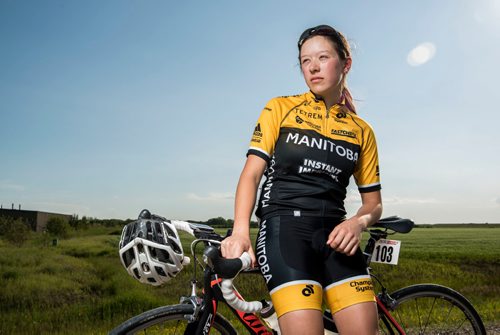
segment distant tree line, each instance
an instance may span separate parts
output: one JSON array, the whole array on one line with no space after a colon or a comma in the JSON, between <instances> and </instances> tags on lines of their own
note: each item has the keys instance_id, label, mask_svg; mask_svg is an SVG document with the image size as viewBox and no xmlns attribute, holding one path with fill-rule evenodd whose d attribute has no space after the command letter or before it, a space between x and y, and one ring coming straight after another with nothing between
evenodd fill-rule
<instances>
[{"instance_id":1,"label":"distant tree line","mask_svg":"<svg viewBox=\"0 0 500 335\"><path fill-rule=\"evenodd\" d=\"M69 220L59 217L50 217L47 222L44 233L51 237L64 239L68 237L71 231L87 230L87 229L100 226L103 227L118 227L120 228L135 220L129 219L125 220L117 219L101 219L84 216L80 218L78 215L73 215ZM33 232L29 223L20 218L16 219L8 217L0 216L0 237L14 245L19 246L23 245ZM188 220L188 222L195 223L205 224L215 228L232 228L234 221L233 219L226 219L221 216L216 218L212 218L206 221L198 221ZM251 220L250 227L254 228L258 227L258 223Z\"/></svg>"}]
</instances>

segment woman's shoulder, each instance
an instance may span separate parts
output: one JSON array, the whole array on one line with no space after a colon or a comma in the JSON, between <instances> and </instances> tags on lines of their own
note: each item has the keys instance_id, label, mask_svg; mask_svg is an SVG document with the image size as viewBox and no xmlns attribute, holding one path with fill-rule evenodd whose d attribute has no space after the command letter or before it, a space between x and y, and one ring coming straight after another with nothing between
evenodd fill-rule
<instances>
[{"instance_id":1,"label":"woman's shoulder","mask_svg":"<svg viewBox=\"0 0 500 335\"><path fill-rule=\"evenodd\" d=\"M272 103L286 104L288 103L299 104L304 101L308 101L307 93L301 93L303 94L287 95L277 96L270 99L268 103L274 102Z\"/></svg>"},{"instance_id":2,"label":"woman's shoulder","mask_svg":"<svg viewBox=\"0 0 500 335\"><path fill-rule=\"evenodd\" d=\"M373 132L373 128L370 123L370 122L365 119L364 116L360 116L359 114L351 112L348 112L347 115L349 115L356 125L363 129L367 131Z\"/></svg>"}]
</instances>

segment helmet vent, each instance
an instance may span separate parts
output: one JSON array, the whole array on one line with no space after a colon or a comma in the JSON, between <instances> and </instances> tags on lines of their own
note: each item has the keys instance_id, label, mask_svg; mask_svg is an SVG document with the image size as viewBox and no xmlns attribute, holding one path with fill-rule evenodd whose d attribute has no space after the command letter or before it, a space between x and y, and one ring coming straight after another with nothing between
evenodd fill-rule
<instances>
[{"instance_id":1,"label":"helmet vent","mask_svg":"<svg viewBox=\"0 0 500 335\"><path fill-rule=\"evenodd\" d=\"M151 221L147 221L146 224L146 238L149 240L154 240L153 237L154 236L153 231L152 223Z\"/></svg>"},{"instance_id":2,"label":"helmet vent","mask_svg":"<svg viewBox=\"0 0 500 335\"><path fill-rule=\"evenodd\" d=\"M165 224L164 225L166 232L167 230L167 235L171 237L174 237L175 239L176 235L170 227Z\"/></svg>"},{"instance_id":3,"label":"helmet vent","mask_svg":"<svg viewBox=\"0 0 500 335\"><path fill-rule=\"evenodd\" d=\"M152 247L151 252L152 257L156 259L161 262L165 262L171 264L173 264L173 262L170 258L170 256L167 251L160 249L155 248L153 249Z\"/></svg>"},{"instance_id":4,"label":"helmet vent","mask_svg":"<svg viewBox=\"0 0 500 335\"><path fill-rule=\"evenodd\" d=\"M151 270L149 264L148 264L144 262L144 263L141 264L141 267L144 272L150 272Z\"/></svg>"},{"instance_id":5,"label":"helmet vent","mask_svg":"<svg viewBox=\"0 0 500 335\"><path fill-rule=\"evenodd\" d=\"M154 234L153 238L155 242L162 244L164 244L163 232L161 228L161 224L159 221L155 221L154 224L154 229L156 233Z\"/></svg>"},{"instance_id":6,"label":"helmet vent","mask_svg":"<svg viewBox=\"0 0 500 335\"><path fill-rule=\"evenodd\" d=\"M168 239L168 243L174 251L175 252L179 254L182 253L182 249L181 248L173 239L169 238Z\"/></svg>"},{"instance_id":7,"label":"helmet vent","mask_svg":"<svg viewBox=\"0 0 500 335\"><path fill-rule=\"evenodd\" d=\"M155 266L155 269L158 274L164 277L167 277L167 274L163 271L164 270L160 267Z\"/></svg>"}]
</instances>

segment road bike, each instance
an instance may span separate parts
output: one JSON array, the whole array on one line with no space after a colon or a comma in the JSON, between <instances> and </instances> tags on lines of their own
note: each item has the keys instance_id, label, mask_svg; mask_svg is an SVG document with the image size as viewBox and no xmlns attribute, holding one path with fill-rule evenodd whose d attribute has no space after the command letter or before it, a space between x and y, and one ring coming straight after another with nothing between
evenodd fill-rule
<instances>
[{"instance_id":1,"label":"road bike","mask_svg":"<svg viewBox=\"0 0 500 335\"><path fill-rule=\"evenodd\" d=\"M242 274L255 273L257 269L248 269L250 265L250 258L246 252L238 259L225 259L221 257L219 249L220 243L227 236L221 236L211 226L171 220L178 230L187 232L195 238L190 247L194 263L190 295L180 297L180 304L158 307L133 317L111 330L110 335L133 334L220 334L229 335L238 334L232 323L218 309L220 303L225 303L249 334L258 335L280 334L278 325L270 329L259 312L263 308L269 310L270 306L264 297L261 301L246 301L234 287L233 280L238 273ZM379 334L486 334L485 328L479 315L471 303L460 293L450 288L434 284L417 284L402 288L390 293L373 271L369 272L380 288L376 296L379 318ZM365 259L368 267L372 261L393 263L399 252L398 241L386 240L388 236L397 233L409 233L415 224L410 220L393 216L380 220L368 229L370 236L364 248ZM323 321L326 334L337 334L333 316L325 309ZM197 280L197 269L201 269L203 273L201 282ZM204 246L201 255L197 247L200 243ZM202 290L197 289L201 283Z\"/></svg>"}]
</instances>

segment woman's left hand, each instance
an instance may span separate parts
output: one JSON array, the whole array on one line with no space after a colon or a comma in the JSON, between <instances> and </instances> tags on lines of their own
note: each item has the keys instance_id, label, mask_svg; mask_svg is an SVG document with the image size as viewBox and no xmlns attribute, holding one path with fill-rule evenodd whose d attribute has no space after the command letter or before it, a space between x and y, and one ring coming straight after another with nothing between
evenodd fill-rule
<instances>
[{"instance_id":1,"label":"woman's left hand","mask_svg":"<svg viewBox=\"0 0 500 335\"><path fill-rule=\"evenodd\" d=\"M359 219L355 217L349 219L344 221L335 227L329 235L329 237L326 243L328 245L336 251L343 253L349 256L354 255L361 242L361 234L365 227Z\"/></svg>"}]
</instances>

